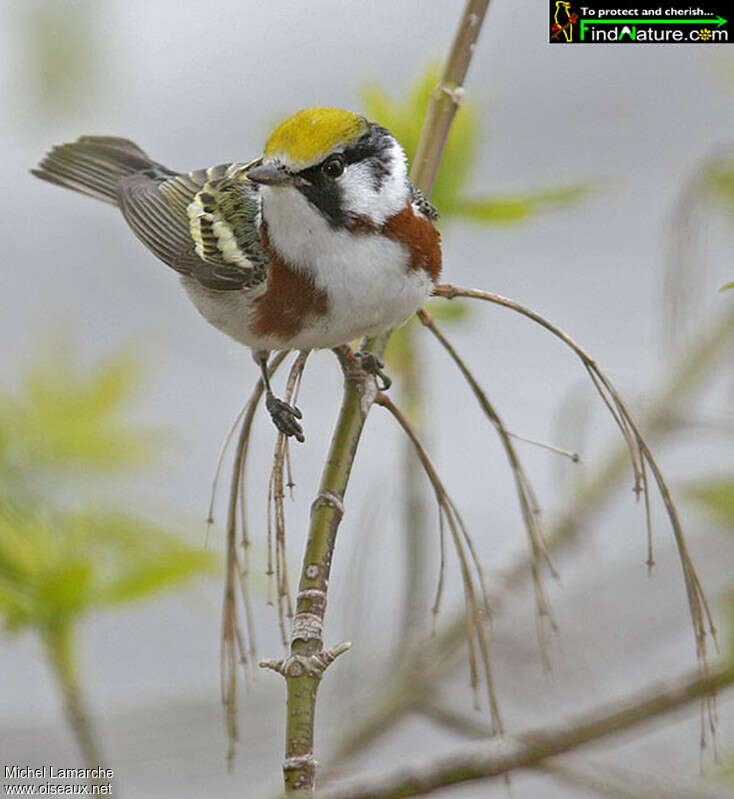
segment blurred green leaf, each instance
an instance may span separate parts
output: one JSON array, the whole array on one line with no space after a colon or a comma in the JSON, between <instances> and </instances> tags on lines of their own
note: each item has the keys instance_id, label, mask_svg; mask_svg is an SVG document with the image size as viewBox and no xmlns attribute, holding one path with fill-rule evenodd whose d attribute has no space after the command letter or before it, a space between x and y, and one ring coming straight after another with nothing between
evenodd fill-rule
<instances>
[{"instance_id":1,"label":"blurred green leaf","mask_svg":"<svg viewBox=\"0 0 734 799\"><path fill-rule=\"evenodd\" d=\"M449 134L431 199L444 219L457 217L485 224L503 224L520 220L535 212L578 201L588 193L588 186L572 186L505 196L501 195L475 199L465 198L465 192L470 178L475 169L480 144L487 137L481 132L477 107L465 97ZM383 88L373 85L363 87L361 94L367 116L390 130L402 144L410 161L414 158L418 144L430 95L439 84L440 68L436 63L430 65L409 90L406 97L395 100Z\"/></svg>"},{"instance_id":2,"label":"blurred green leaf","mask_svg":"<svg viewBox=\"0 0 734 799\"><path fill-rule=\"evenodd\" d=\"M69 627L83 614L104 607L146 597L214 567L213 555L187 544L156 526L127 514L98 510L63 509L55 506L47 475L67 476L70 470L110 469L133 465L147 458L161 436L132 428L125 414L141 372L138 360L127 350L86 368L79 365L80 358L66 338L60 337L50 352L28 370L16 395L0 395L0 541L0 613L7 629L34 628L46 638L70 639Z\"/></svg>"},{"instance_id":3,"label":"blurred green leaf","mask_svg":"<svg viewBox=\"0 0 734 799\"><path fill-rule=\"evenodd\" d=\"M591 193L591 187L577 185L553 189L548 189L514 195L458 200L449 212L454 215L482 223L510 223L524 220L531 214L581 200Z\"/></svg>"},{"instance_id":4,"label":"blurred green leaf","mask_svg":"<svg viewBox=\"0 0 734 799\"><path fill-rule=\"evenodd\" d=\"M125 467L143 462L163 438L150 432L133 430L125 418L125 409L138 385L141 369L137 358L125 351L109 357L92 367L81 368L78 356L65 339L29 369L16 396L0 393L0 468L33 472L42 469L105 469Z\"/></svg>"},{"instance_id":5,"label":"blurred green leaf","mask_svg":"<svg viewBox=\"0 0 734 799\"><path fill-rule=\"evenodd\" d=\"M467 303L459 303L447 302L443 300L430 300L426 306L426 311L434 318L436 322L453 324L462 323L470 319L472 315L472 311L471 306Z\"/></svg>"},{"instance_id":6,"label":"blurred green leaf","mask_svg":"<svg viewBox=\"0 0 734 799\"><path fill-rule=\"evenodd\" d=\"M143 598L153 593L164 590L199 574L212 572L217 568L218 559L211 553L183 542L178 538L150 524L119 514L96 514L85 521L97 545L96 555L101 578L93 593L93 599L96 605L114 605Z\"/></svg>"},{"instance_id":7,"label":"blurred green leaf","mask_svg":"<svg viewBox=\"0 0 734 799\"><path fill-rule=\"evenodd\" d=\"M709 197L726 211L734 214L734 164L730 156L724 156L711 162L705 170L702 176L703 190Z\"/></svg>"},{"instance_id":8,"label":"blurred green leaf","mask_svg":"<svg viewBox=\"0 0 734 799\"><path fill-rule=\"evenodd\" d=\"M734 477L726 477L686 488L686 496L692 500L701 508L716 519L722 525L734 531Z\"/></svg>"},{"instance_id":9,"label":"blurred green leaf","mask_svg":"<svg viewBox=\"0 0 734 799\"><path fill-rule=\"evenodd\" d=\"M96 609L144 598L203 573L212 572L218 560L211 553L189 545L155 526L126 515L101 511L40 513L12 508L5 503L0 506L0 611L7 629L33 628L44 634L64 629L82 615Z\"/></svg>"},{"instance_id":10,"label":"blurred green leaf","mask_svg":"<svg viewBox=\"0 0 734 799\"><path fill-rule=\"evenodd\" d=\"M361 93L367 116L392 132L404 148L410 161L415 157L430 94L437 86L440 76L440 67L434 63L426 69L409 90L406 97L396 101L383 89L375 85L364 86ZM455 204L468 179L475 162L480 138L477 109L470 101L462 103L462 111L456 117L449 135L439 171L432 194L432 201L441 212L448 215Z\"/></svg>"},{"instance_id":11,"label":"blurred green leaf","mask_svg":"<svg viewBox=\"0 0 734 799\"><path fill-rule=\"evenodd\" d=\"M732 289L734 289L734 282L725 285L721 287L720 291L724 291Z\"/></svg>"},{"instance_id":12,"label":"blurred green leaf","mask_svg":"<svg viewBox=\"0 0 734 799\"><path fill-rule=\"evenodd\" d=\"M394 376L398 376L404 379L410 379L410 371L414 367L416 330L422 326L415 315L404 325L394 330L389 340L385 355L388 372ZM450 303L439 300L432 300L427 303L426 310L438 323L459 324L466 322L471 317L472 311L468 303Z\"/></svg>"}]
</instances>

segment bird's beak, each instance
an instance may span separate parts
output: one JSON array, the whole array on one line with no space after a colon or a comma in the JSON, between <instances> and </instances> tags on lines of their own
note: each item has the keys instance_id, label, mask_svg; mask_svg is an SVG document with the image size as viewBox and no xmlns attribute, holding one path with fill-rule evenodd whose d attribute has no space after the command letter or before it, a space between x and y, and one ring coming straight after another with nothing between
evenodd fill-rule
<instances>
[{"instance_id":1,"label":"bird's beak","mask_svg":"<svg viewBox=\"0 0 734 799\"><path fill-rule=\"evenodd\" d=\"M295 176L289 172L283 165L275 162L269 163L257 163L248 169L245 173L246 177L250 180L257 183L267 185L289 185L295 183Z\"/></svg>"}]
</instances>

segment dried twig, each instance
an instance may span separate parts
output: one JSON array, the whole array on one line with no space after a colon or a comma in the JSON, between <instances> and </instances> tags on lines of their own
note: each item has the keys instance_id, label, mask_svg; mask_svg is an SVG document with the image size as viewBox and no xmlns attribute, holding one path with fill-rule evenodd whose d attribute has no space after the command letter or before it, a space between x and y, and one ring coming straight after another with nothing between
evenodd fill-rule
<instances>
[{"instance_id":1,"label":"dried twig","mask_svg":"<svg viewBox=\"0 0 734 799\"><path fill-rule=\"evenodd\" d=\"M539 569L541 562L545 561L554 577L558 576L545 544L539 522L539 509L532 487L515 449L510 434L493 406L465 362L437 326L431 315L424 310L420 310L418 316L423 325L430 330L454 361L471 388L483 411L497 431L504 447L514 478L523 518L531 547L531 571L535 593L536 607L539 621L538 634L545 666L548 667L547 656L543 642L543 619L549 619L552 629L556 628Z\"/></svg>"},{"instance_id":2,"label":"dried twig","mask_svg":"<svg viewBox=\"0 0 734 799\"><path fill-rule=\"evenodd\" d=\"M420 648L420 670L416 669L413 659L407 660L394 669L381 686L382 698L362 707L339 737L339 744L331 753L323 774L324 780L336 773L340 765L391 731L407 713L427 702L438 683L455 664L455 658L446 655L455 651L464 634L464 613L458 611L435 632ZM734 338L734 307L725 314L670 366L671 381L661 390L646 415L644 427L653 436L669 438L675 431L674 422L677 410L702 384L712 369L728 351ZM579 533L587 527L592 516L599 513L615 493L627 468L626 450L617 445L611 448L573 494L568 507L549 529L547 536L548 546L554 552L568 547L578 540ZM492 604L495 614L524 582L530 566L530 555L522 553L500 571L500 588L492 593Z\"/></svg>"},{"instance_id":3,"label":"dried twig","mask_svg":"<svg viewBox=\"0 0 734 799\"><path fill-rule=\"evenodd\" d=\"M480 290L444 285L436 287L435 294L444 298L467 297L491 302L510 309L530 319L543 327L573 350L583 363L596 388L618 425L627 444L635 476L635 492L644 494L648 529L648 542L651 542L649 499L647 468L651 471L666 509L673 531L680 558L693 626L698 663L702 676L707 673L707 650L706 641L707 627L715 642L716 630L708 603L689 554L676 508L667 485L653 456L638 426L621 397L611 382L586 352L569 336L539 314L505 297ZM710 723L713 723L714 714L713 699L707 699ZM705 724L702 728L702 741L705 741ZM648 562L652 564L652 551L648 556Z\"/></svg>"},{"instance_id":4,"label":"dried twig","mask_svg":"<svg viewBox=\"0 0 734 799\"><path fill-rule=\"evenodd\" d=\"M483 571L462 518L448 494L440 478L407 418L385 394L379 393L374 402L389 411L413 443L420 462L432 486L438 505L443 539L443 521L448 524L460 564L465 593L466 611L466 631L472 688L477 702L478 674L476 652L478 648L485 677L490 706L493 734L503 733L503 726L497 703L492 677L488 643L484 626L486 618L490 611L488 595ZM482 602L479 602L469 566L469 562L464 548L466 544L479 580ZM444 554L442 550L441 557L441 575L433 610L434 616L438 613L442 590Z\"/></svg>"},{"instance_id":5,"label":"dried twig","mask_svg":"<svg viewBox=\"0 0 734 799\"><path fill-rule=\"evenodd\" d=\"M707 787L701 782L685 781L689 784L682 785L680 780L665 779L657 774L636 774L626 768L622 771L602 761L594 761L590 764L585 757L583 764L576 758L558 756L541 761L536 767L540 771L613 799L669 799L721 799L720 789ZM434 723L463 737L476 740L487 739L489 734L486 724L475 717L471 717L444 704L428 702L416 708L417 712Z\"/></svg>"},{"instance_id":6,"label":"dried twig","mask_svg":"<svg viewBox=\"0 0 734 799\"><path fill-rule=\"evenodd\" d=\"M278 618L283 646L287 647L288 642L286 620L290 623L293 617L293 612L288 581L285 532L284 487L284 471L288 472L288 487L292 492L293 482L290 467L289 456L288 437L279 431L276 441L268 492L267 536L268 544L268 563L272 565L272 530L274 524L275 532L275 575ZM303 372L309 351L301 351L292 365L286 387L284 401L289 404L295 404Z\"/></svg>"},{"instance_id":7,"label":"dried twig","mask_svg":"<svg viewBox=\"0 0 734 799\"><path fill-rule=\"evenodd\" d=\"M366 780L358 780L318 793L320 799L396 799L427 794L446 787L504 775L514 770L536 766L544 760L627 729L683 706L692 701L711 694L734 683L734 665L729 663L711 670L707 676L683 675L674 682L654 686L610 707L602 706L562 724L499 739L468 744L453 752L407 768L402 768L377 779L372 775Z\"/></svg>"},{"instance_id":8,"label":"dried twig","mask_svg":"<svg viewBox=\"0 0 734 799\"><path fill-rule=\"evenodd\" d=\"M247 668L255 659L255 634L247 581L249 566L249 540L244 509L244 488L246 464L253 419L263 392L262 382L258 381L248 401L238 416L242 421L234 458L228 506L226 548L225 585L222 614L221 655L220 673L222 702L225 708L226 725L229 743L227 757L231 765L238 734L236 713L237 671L238 660ZM236 599L237 586L241 594L245 611L247 635L247 644L239 624ZM244 567L240 566L236 543L237 531L238 504L240 508L241 542L244 555ZM278 354L267 368L271 377L288 354L287 350ZM224 444L231 440L231 433Z\"/></svg>"}]
</instances>

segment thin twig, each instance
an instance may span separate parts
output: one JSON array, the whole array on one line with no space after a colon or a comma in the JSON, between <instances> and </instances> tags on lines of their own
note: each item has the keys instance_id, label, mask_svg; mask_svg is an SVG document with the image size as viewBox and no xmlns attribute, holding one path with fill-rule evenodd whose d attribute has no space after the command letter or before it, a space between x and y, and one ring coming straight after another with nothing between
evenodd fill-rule
<instances>
[{"instance_id":1,"label":"thin twig","mask_svg":"<svg viewBox=\"0 0 734 799\"><path fill-rule=\"evenodd\" d=\"M238 658L245 667L255 659L255 632L247 581L249 566L249 540L244 509L240 518L242 542L245 559L244 569L240 567L236 546L238 506L243 504L246 463L253 420L263 392L262 382L258 381L240 416L242 423L235 452L228 507L226 541L225 582L222 615L220 678L222 702L225 708L225 719L228 738L227 759L231 766L235 743L238 739L236 711L237 689L237 664ZM239 623L236 599L236 585L240 589L245 611L248 644L245 644ZM271 377L289 353L278 353L269 366L268 370Z\"/></svg>"},{"instance_id":2,"label":"thin twig","mask_svg":"<svg viewBox=\"0 0 734 799\"><path fill-rule=\"evenodd\" d=\"M450 753L407 768L402 768L377 779L372 774L367 781L356 780L340 787L318 793L320 799L396 799L427 794L439 789L507 774L511 771L535 766L546 759L599 740L650 720L726 687L734 683L734 665L729 663L711 670L704 678L699 674L682 676L673 682L654 686L610 707L602 706L562 724L495 740L484 740L468 744Z\"/></svg>"},{"instance_id":3,"label":"thin twig","mask_svg":"<svg viewBox=\"0 0 734 799\"><path fill-rule=\"evenodd\" d=\"M276 440L268 492L268 512L267 516L268 542L272 545L271 524L275 526L275 574L278 618L283 646L287 647L288 643L286 617L289 624L293 617L293 611L288 581L284 497L284 471L288 473L288 487L292 490L293 482L290 467L288 437L279 431ZM284 399L286 403L295 404L297 397L297 393L309 351L301 351L295 360L291 368L286 386Z\"/></svg>"},{"instance_id":4,"label":"thin twig","mask_svg":"<svg viewBox=\"0 0 734 799\"><path fill-rule=\"evenodd\" d=\"M452 44L439 84L433 92L430 99L425 122L413 162L411 179L426 195L430 194L437 175L440 163L453 120L459 108L463 94L463 86L474 52L476 44L489 4L489 0L468 0Z\"/></svg>"},{"instance_id":5,"label":"thin twig","mask_svg":"<svg viewBox=\"0 0 734 799\"><path fill-rule=\"evenodd\" d=\"M674 783L669 779L665 780L658 774L635 774L625 768L623 772L603 762L584 760L583 766L578 762L579 758L559 756L541 761L536 767L540 771L574 784L608 796L612 799L707 799L722 799L720 790L690 781L681 787L679 778ZM475 740L487 739L490 735L487 726L475 717L471 717L445 704L427 702L416 708L417 712L432 722L456 734Z\"/></svg>"},{"instance_id":6,"label":"thin twig","mask_svg":"<svg viewBox=\"0 0 734 799\"><path fill-rule=\"evenodd\" d=\"M357 754L366 751L372 743L389 733L411 710L426 702L438 683L455 664L455 659L446 655L455 652L464 635L464 612L458 611L421 645L420 670L415 669L414 659L407 660L391 671L388 679L381 686L381 700L373 699L354 716L350 724L339 737L339 744L330 754L322 774L323 780L336 773L340 765ZM729 350L734 337L734 306L669 366L670 381L655 399L646 415L644 427L653 436L668 440L677 429L671 422L679 406L700 387L713 368ZM617 489L628 468L626 445L611 447L593 471L573 493L567 508L550 528L546 537L549 548L555 552L569 547L577 541L580 532L588 528L592 516L601 512ZM493 592L492 604L495 614L524 583L532 556L523 553L512 560L500 573L499 590Z\"/></svg>"},{"instance_id":7,"label":"thin twig","mask_svg":"<svg viewBox=\"0 0 734 799\"><path fill-rule=\"evenodd\" d=\"M479 652L485 677L491 713L493 732L498 734L503 732L503 726L498 707L492 676L488 644L484 627L485 619L489 614L489 599L482 568L460 514L447 492L436 470L407 418L384 393L378 393L375 402L390 412L414 445L418 458L433 488L441 517L448 523L460 563L466 602L466 627L472 688L476 696L478 678L475 645ZM469 550L479 581L482 602L478 601L464 546Z\"/></svg>"},{"instance_id":8,"label":"thin twig","mask_svg":"<svg viewBox=\"0 0 734 799\"><path fill-rule=\"evenodd\" d=\"M673 531L680 558L693 626L697 656L701 673L705 676L707 669L707 654L706 639L707 629L716 642L716 630L707 600L689 554L676 508L667 485L653 456L638 426L621 397L611 382L586 352L569 336L542 316L512 300L489 292L445 285L436 287L434 294L446 298L467 297L491 302L510 309L534 321L562 341L577 354L592 378L594 385L620 427L628 446L635 475L635 491L648 495L647 476L642 464L646 465L651 471L666 509ZM648 561L652 561L652 552L648 552ZM702 730L702 739L705 740L705 725Z\"/></svg>"},{"instance_id":9,"label":"thin twig","mask_svg":"<svg viewBox=\"0 0 734 799\"><path fill-rule=\"evenodd\" d=\"M537 614L539 621L538 637L542 654L547 667L547 656L543 641L542 619L548 619L554 631L556 627L546 595L539 570L539 564L544 560L554 577L558 576L543 539L543 534L538 521L538 509L530 482L514 447L511 436L496 410L479 384L470 369L435 323L432 317L424 310L420 310L418 316L423 325L429 329L454 361L471 388L481 407L499 435L511 468L532 553L531 570L535 592Z\"/></svg>"}]
</instances>

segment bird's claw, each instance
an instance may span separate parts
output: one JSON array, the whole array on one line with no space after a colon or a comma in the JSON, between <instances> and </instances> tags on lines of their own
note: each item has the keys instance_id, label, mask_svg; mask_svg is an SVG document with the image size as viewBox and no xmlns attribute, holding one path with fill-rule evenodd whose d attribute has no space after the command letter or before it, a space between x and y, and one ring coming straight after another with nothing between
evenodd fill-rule
<instances>
[{"instance_id":1,"label":"bird's claw","mask_svg":"<svg viewBox=\"0 0 734 799\"><path fill-rule=\"evenodd\" d=\"M282 400L275 397L272 393L268 393L266 397L266 407L271 416L273 422L279 431L289 437L293 436L302 444L305 440L302 427L296 420L302 418L302 413L296 406L292 406Z\"/></svg>"},{"instance_id":2,"label":"bird's claw","mask_svg":"<svg viewBox=\"0 0 734 799\"><path fill-rule=\"evenodd\" d=\"M382 371L384 367L384 363L382 359L374 353L359 350L353 354L357 360L362 370L378 379L378 387L380 391L385 391L389 389L392 384L392 379Z\"/></svg>"}]
</instances>

